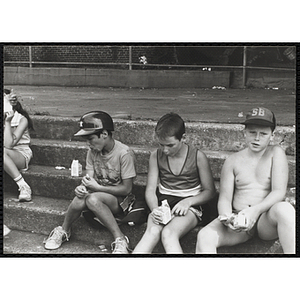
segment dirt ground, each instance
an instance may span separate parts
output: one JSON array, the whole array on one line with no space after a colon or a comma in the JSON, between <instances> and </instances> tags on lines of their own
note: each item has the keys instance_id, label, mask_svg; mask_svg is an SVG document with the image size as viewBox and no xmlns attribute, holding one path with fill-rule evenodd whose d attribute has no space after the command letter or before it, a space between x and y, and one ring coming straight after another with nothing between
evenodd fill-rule
<instances>
[{"instance_id":1,"label":"dirt ground","mask_svg":"<svg viewBox=\"0 0 300 300\"><path fill-rule=\"evenodd\" d=\"M114 88L80 87L34 86L6 86L14 89L15 92L22 97L23 106L28 110L30 114L46 114L57 116L79 117L86 112L93 110L102 110L107 112L115 118L120 118L136 120L158 120L160 116L168 112L172 111L181 115L185 121L195 121L225 123L239 123L244 120L245 113L255 106L261 106L266 107L274 111L279 125L295 125L296 95L295 90L277 89L229 89L225 90L217 89L136 89Z\"/></svg>"}]
</instances>

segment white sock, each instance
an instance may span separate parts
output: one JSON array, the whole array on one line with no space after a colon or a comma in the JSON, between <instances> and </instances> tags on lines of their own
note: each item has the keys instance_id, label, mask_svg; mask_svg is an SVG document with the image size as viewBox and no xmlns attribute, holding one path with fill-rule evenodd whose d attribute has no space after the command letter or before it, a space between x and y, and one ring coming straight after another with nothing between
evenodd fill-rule
<instances>
[{"instance_id":1,"label":"white sock","mask_svg":"<svg viewBox=\"0 0 300 300\"><path fill-rule=\"evenodd\" d=\"M14 180L20 189L21 186L27 185L27 184L21 174L17 177L15 178L14 179Z\"/></svg>"}]
</instances>

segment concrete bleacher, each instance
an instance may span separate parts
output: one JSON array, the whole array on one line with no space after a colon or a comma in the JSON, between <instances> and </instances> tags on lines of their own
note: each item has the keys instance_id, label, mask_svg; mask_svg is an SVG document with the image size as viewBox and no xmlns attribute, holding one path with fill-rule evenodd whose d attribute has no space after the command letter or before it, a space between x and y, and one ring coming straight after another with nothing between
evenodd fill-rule
<instances>
[{"instance_id":1,"label":"concrete bleacher","mask_svg":"<svg viewBox=\"0 0 300 300\"><path fill-rule=\"evenodd\" d=\"M73 224L71 241L63 245L61 249L51 251L43 249L43 241L54 227L62 224L64 215L71 200L74 196L74 188L81 182L81 177L72 177L69 169L73 159L78 159L84 168L86 153L89 147L79 138L74 139L73 135L78 129L78 119L46 116L33 116L35 131L32 135L32 149L34 154L29 170L22 174L33 190L33 201L28 203L20 203L16 201L18 194L17 186L10 177L4 174L4 223L13 231L4 240L4 254L26 254L30 253L41 254L104 254L96 245L105 245L108 250L113 239L107 229L98 230L93 228L82 218ZM187 142L194 144L205 152L209 160L217 189L219 185L220 172L225 159L233 152L244 148L243 125L225 124L199 123L194 122L186 124ZM144 197L150 151L154 150L157 146L153 133L156 122L114 119L115 125L114 137L124 143L131 146L136 156L136 167L138 175L134 181L133 191L137 197ZM295 186L295 169L296 165L295 154L295 129L291 127L278 127L274 143L279 144L285 149L289 164L289 187L287 195L291 197L289 189ZM282 253L281 247L277 240L273 241L262 241L257 238L246 243L233 247L222 247L218 253L227 254L251 254ZM136 245L146 228L146 224L137 226L122 225L122 230L130 239L132 249ZM197 227L180 240L185 254L194 254L197 234L201 227ZM162 245L158 243L153 255L164 253ZM56 169L57 165L65 169Z\"/></svg>"}]
</instances>

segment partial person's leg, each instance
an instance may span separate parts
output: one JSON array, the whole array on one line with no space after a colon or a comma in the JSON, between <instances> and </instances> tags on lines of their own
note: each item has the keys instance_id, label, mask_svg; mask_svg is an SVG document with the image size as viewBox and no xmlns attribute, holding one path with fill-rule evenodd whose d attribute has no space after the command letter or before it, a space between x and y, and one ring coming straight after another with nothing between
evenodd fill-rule
<instances>
[{"instance_id":1,"label":"partial person's leg","mask_svg":"<svg viewBox=\"0 0 300 300\"><path fill-rule=\"evenodd\" d=\"M182 254L183 252L179 240L186 234L196 226L198 222L197 218L193 212L189 211L185 216L176 216L163 228L161 236L162 238L162 243L167 254Z\"/></svg>"},{"instance_id":2,"label":"partial person's leg","mask_svg":"<svg viewBox=\"0 0 300 300\"><path fill-rule=\"evenodd\" d=\"M199 231L197 238L196 250L196 254L204 253L209 254L216 254L219 247L224 246L232 246L241 243L245 242L252 237L245 232L236 232L224 225L217 219L215 219L210 223Z\"/></svg>"},{"instance_id":3,"label":"partial person's leg","mask_svg":"<svg viewBox=\"0 0 300 300\"><path fill-rule=\"evenodd\" d=\"M19 152L15 150L4 148L4 169L7 174L15 181L19 188L20 193L19 198L20 201L30 201L31 199L31 194L32 194L30 186L27 184L19 170L20 169L22 169L26 167L26 160L24 156Z\"/></svg>"},{"instance_id":4,"label":"partial person's leg","mask_svg":"<svg viewBox=\"0 0 300 300\"><path fill-rule=\"evenodd\" d=\"M156 246L160 239L162 228L163 230L163 225L157 224L154 223L151 214L149 214L147 223L147 227L145 232L142 238L134 249L133 254L148 254L152 253L153 250L155 246Z\"/></svg>"},{"instance_id":5,"label":"partial person's leg","mask_svg":"<svg viewBox=\"0 0 300 300\"><path fill-rule=\"evenodd\" d=\"M5 148L4 149L4 169L13 179L19 176L20 174L19 170L25 168L26 164L26 161L24 156L19 152L18 151Z\"/></svg>"},{"instance_id":6,"label":"partial person's leg","mask_svg":"<svg viewBox=\"0 0 300 300\"><path fill-rule=\"evenodd\" d=\"M269 240L274 239L278 237L283 249L284 253L289 254L295 254L295 226L296 228L295 219L295 210L291 204L287 202L279 202L272 206L266 213L262 214L257 224L259 237L265 240Z\"/></svg>"}]
</instances>

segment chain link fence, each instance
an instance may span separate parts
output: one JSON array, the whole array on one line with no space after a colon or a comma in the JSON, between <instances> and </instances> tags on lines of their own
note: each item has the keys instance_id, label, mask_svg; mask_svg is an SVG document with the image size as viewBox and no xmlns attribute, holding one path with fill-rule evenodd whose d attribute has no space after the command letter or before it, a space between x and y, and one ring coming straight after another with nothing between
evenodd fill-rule
<instances>
[{"instance_id":1,"label":"chain link fence","mask_svg":"<svg viewBox=\"0 0 300 300\"><path fill-rule=\"evenodd\" d=\"M296 47L290 46L184 46L160 46L94 45L83 45L79 46L61 45L43 45L23 46L14 45L10 46L4 46L4 66L22 66L41 67L45 66L60 67L85 67L102 68L141 69L156 69L160 70L171 69L188 69L211 68L211 70L215 70L246 67L259 68L288 69L295 70L296 54Z\"/></svg>"}]
</instances>

